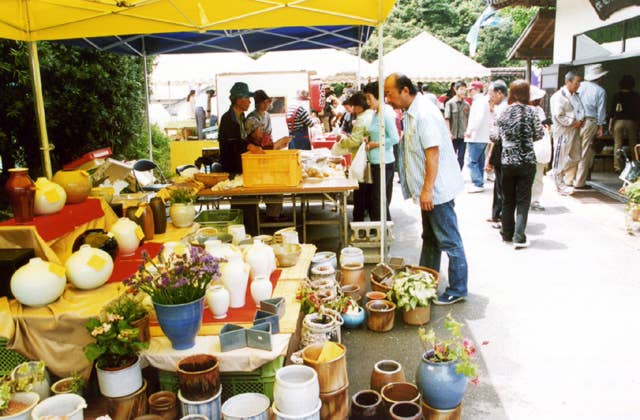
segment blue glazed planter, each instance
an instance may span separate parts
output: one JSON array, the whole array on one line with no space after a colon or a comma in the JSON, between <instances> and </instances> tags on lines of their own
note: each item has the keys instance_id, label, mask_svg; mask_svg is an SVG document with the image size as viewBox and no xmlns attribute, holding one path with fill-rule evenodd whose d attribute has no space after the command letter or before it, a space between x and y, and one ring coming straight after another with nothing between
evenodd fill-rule
<instances>
[{"instance_id":1,"label":"blue glazed planter","mask_svg":"<svg viewBox=\"0 0 640 420\"><path fill-rule=\"evenodd\" d=\"M431 362L426 359L429 353L425 353L422 357L416 373L416 382L421 393L424 402L434 408L444 410L452 409L458 406L462 401L468 382L466 375L456 373L456 361L436 363Z\"/></svg>"},{"instance_id":2,"label":"blue glazed planter","mask_svg":"<svg viewBox=\"0 0 640 420\"><path fill-rule=\"evenodd\" d=\"M365 319L366 313L362 307L358 307L358 311L356 314L344 313L341 314L344 322L343 325L347 328L356 328L362 325Z\"/></svg>"},{"instance_id":3,"label":"blue glazed planter","mask_svg":"<svg viewBox=\"0 0 640 420\"><path fill-rule=\"evenodd\" d=\"M205 296L195 301L183 304L173 305L154 304L158 321L163 332L170 340L173 348L177 350L189 349L195 345L195 338L200 328L202 320L204 303Z\"/></svg>"}]
</instances>

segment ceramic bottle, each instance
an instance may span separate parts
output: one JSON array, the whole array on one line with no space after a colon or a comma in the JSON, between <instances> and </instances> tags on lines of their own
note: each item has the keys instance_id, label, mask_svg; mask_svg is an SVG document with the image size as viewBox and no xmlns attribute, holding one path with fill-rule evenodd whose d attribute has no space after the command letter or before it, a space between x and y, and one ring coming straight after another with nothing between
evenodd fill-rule
<instances>
[{"instance_id":1,"label":"ceramic bottle","mask_svg":"<svg viewBox=\"0 0 640 420\"><path fill-rule=\"evenodd\" d=\"M245 250L245 260L251 267L251 275L253 279L259 276L270 278L271 274L276 269L276 263L275 254L272 248L266 245L260 239L255 239L253 244Z\"/></svg>"},{"instance_id":2,"label":"ceramic bottle","mask_svg":"<svg viewBox=\"0 0 640 420\"><path fill-rule=\"evenodd\" d=\"M222 281L225 287L229 292L230 298L230 302L229 306L232 308L239 308L245 306L245 300L246 292L250 270L250 267L242 259L241 254L235 254L230 256L228 262L221 264L221 273Z\"/></svg>"},{"instance_id":3,"label":"ceramic bottle","mask_svg":"<svg viewBox=\"0 0 640 420\"><path fill-rule=\"evenodd\" d=\"M9 201L13 211L16 223L26 223L32 221L34 216L35 185L29 176L28 172L28 168L9 168L10 177L5 186L5 191L9 197Z\"/></svg>"},{"instance_id":4,"label":"ceramic bottle","mask_svg":"<svg viewBox=\"0 0 640 420\"><path fill-rule=\"evenodd\" d=\"M256 307L260 307L260 302L267 299L271 298L272 290L273 287L271 281L267 277L261 276L253 277L250 288L252 298L256 305Z\"/></svg>"}]
</instances>

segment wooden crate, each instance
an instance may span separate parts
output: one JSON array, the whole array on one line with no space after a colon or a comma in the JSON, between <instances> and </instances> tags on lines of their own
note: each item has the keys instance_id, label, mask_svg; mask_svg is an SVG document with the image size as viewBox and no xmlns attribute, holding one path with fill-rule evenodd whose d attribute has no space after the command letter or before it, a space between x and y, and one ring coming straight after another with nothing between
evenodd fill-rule
<instances>
[{"instance_id":1,"label":"wooden crate","mask_svg":"<svg viewBox=\"0 0 640 420\"><path fill-rule=\"evenodd\" d=\"M246 153L242 154L243 180L245 187L271 187L286 186L291 187L296 186L302 181L302 166L299 150L266 150L264 154L260 154Z\"/></svg>"}]
</instances>

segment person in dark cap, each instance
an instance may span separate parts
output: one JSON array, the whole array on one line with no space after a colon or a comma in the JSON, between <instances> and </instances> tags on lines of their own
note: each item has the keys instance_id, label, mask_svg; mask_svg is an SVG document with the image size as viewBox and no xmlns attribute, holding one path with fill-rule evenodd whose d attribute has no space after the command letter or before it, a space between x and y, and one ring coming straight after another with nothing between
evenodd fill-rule
<instances>
[{"instance_id":1,"label":"person in dark cap","mask_svg":"<svg viewBox=\"0 0 640 420\"><path fill-rule=\"evenodd\" d=\"M255 143L265 150L276 149L281 149L287 146L291 138L288 136L282 138L274 142L272 138L272 134L271 115L267 112L270 108L272 103L272 98L268 96L264 90L257 90L254 94L255 109L246 117L245 128L251 142Z\"/></svg>"},{"instance_id":2,"label":"person in dark cap","mask_svg":"<svg viewBox=\"0 0 640 420\"><path fill-rule=\"evenodd\" d=\"M236 82L231 88L229 97L231 104L229 110L222 115L220 122L218 138L220 153L220 162L224 171L234 176L242 173L242 164L241 155L248 151L255 153L264 153L260 146L251 142L245 128L245 117L244 113L248 110L254 93L250 91L247 84L242 82ZM247 233L253 235L257 235L257 221L255 215L256 205L237 205L232 202L231 207L242 210L244 214L244 221Z\"/></svg>"}]
</instances>

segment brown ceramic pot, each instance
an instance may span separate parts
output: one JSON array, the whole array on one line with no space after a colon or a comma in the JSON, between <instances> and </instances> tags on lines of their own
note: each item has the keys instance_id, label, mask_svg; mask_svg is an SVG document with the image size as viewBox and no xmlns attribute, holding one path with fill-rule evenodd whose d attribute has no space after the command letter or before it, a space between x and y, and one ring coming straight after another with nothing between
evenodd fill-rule
<instances>
[{"instance_id":1,"label":"brown ceramic pot","mask_svg":"<svg viewBox=\"0 0 640 420\"><path fill-rule=\"evenodd\" d=\"M407 402L420 403L420 392L416 385L408 382L391 382L382 387L380 393L383 399L386 410L389 410L393 404L400 402Z\"/></svg>"},{"instance_id":2,"label":"brown ceramic pot","mask_svg":"<svg viewBox=\"0 0 640 420\"><path fill-rule=\"evenodd\" d=\"M52 180L63 187L67 195L66 203L71 204L83 202L89 195L92 188L92 183L90 175L86 171L78 170L68 170L70 171L60 170L54 175Z\"/></svg>"},{"instance_id":3,"label":"brown ceramic pot","mask_svg":"<svg viewBox=\"0 0 640 420\"><path fill-rule=\"evenodd\" d=\"M178 417L179 411L177 403L177 396L173 392L167 391L161 391L150 395L148 401L150 414L154 414L161 417L159 419L168 420L174 420Z\"/></svg>"},{"instance_id":4,"label":"brown ceramic pot","mask_svg":"<svg viewBox=\"0 0 640 420\"><path fill-rule=\"evenodd\" d=\"M385 300L386 298L386 293L377 291L370 291L365 294L367 302L368 301L375 300Z\"/></svg>"},{"instance_id":5,"label":"brown ceramic pot","mask_svg":"<svg viewBox=\"0 0 640 420\"><path fill-rule=\"evenodd\" d=\"M342 291L345 296L350 297L356 300L360 300L361 296L360 292L361 290L359 286L354 284L350 284L341 286Z\"/></svg>"},{"instance_id":6,"label":"brown ceramic pot","mask_svg":"<svg viewBox=\"0 0 640 420\"><path fill-rule=\"evenodd\" d=\"M146 380L143 380L143 386L137 391L132 394L126 396L114 398L106 397L108 414L113 419L132 419L147 413L147 397L146 392L147 388L147 384Z\"/></svg>"},{"instance_id":7,"label":"brown ceramic pot","mask_svg":"<svg viewBox=\"0 0 640 420\"><path fill-rule=\"evenodd\" d=\"M28 168L9 168L10 177L5 185L5 191L9 198L9 201L13 211L16 223L26 223L32 221L34 216L35 185L29 176L28 172Z\"/></svg>"},{"instance_id":8,"label":"brown ceramic pot","mask_svg":"<svg viewBox=\"0 0 640 420\"><path fill-rule=\"evenodd\" d=\"M320 393L330 393L339 390L349 383L348 382L346 363L346 346L336 343L342 350L342 354L335 359L324 362L318 362L317 360L321 353L325 343L316 343L309 345L302 350L302 357L304 364L312 368L316 371L318 378Z\"/></svg>"},{"instance_id":9,"label":"brown ceramic pot","mask_svg":"<svg viewBox=\"0 0 640 420\"><path fill-rule=\"evenodd\" d=\"M352 397L351 406L350 419L355 420L376 420L384 418L384 409L382 403L383 401L381 396L376 390L361 390Z\"/></svg>"},{"instance_id":10,"label":"brown ceramic pot","mask_svg":"<svg viewBox=\"0 0 640 420\"><path fill-rule=\"evenodd\" d=\"M422 420L423 418L422 410L420 405L416 403L412 402L399 402L392 405L389 411L390 418L394 420Z\"/></svg>"},{"instance_id":11,"label":"brown ceramic pot","mask_svg":"<svg viewBox=\"0 0 640 420\"><path fill-rule=\"evenodd\" d=\"M184 398L191 401L202 401L213 397L219 392L220 384L219 363L216 357L206 354L196 354L180 360L177 369L181 393Z\"/></svg>"},{"instance_id":12,"label":"brown ceramic pot","mask_svg":"<svg viewBox=\"0 0 640 420\"><path fill-rule=\"evenodd\" d=\"M417 307L412 310L402 312L403 317L403 321L407 324L412 325L423 325L429 322L430 316L431 305L428 305L424 307Z\"/></svg>"},{"instance_id":13,"label":"brown ceramic pot","mask_svg":"<svg viewBox=\"0 0 640 420\"><path fill-rule=\"evenodd\" d=\"M148 343L150 340L149 316L149 314L146 314L145 316L137 320L130 322L130 325L135 328L138 328L138 335L137 337L139 341Z\"/></svg>"},{"instance_id":14,"label":"brown ceramic pot","mask_svg":"<svg viewBox=\"0 0 640 420\"><path fill-rule=\"evenodd\" d=\"M401 365L397 362L393 360L382 360L375 363L374 367L371 373L370 388L378 392L387 384L393 382L406 382L405 374Z\"/></svg>"},{"instance_id":15,"label":"brown ceramic pot","mask_svg":"<svg viewBox=\"0 0 640 420\"><path fill-rule=\"evenodd\" d=\"M153 214L154 226L154 234L162 234L166 232L167 219L165 203L161 197L155 197L150 200L150 206L152 210Z\"/></svg>"},{"instance_id":16,"label":"brown ceramic pot","mask_svg":"<svg viewBox=\"0 0 640 420\"><path fill-rule=\"evenodd\" d=\"M143 209L142 214L142 224L143 230L145 234L145 240L148 241L152 240L154 237L154 221L153 210L147 203L142 203L139 208Z\"/></svg>"},{"instance_id":17,"label":"brown ceramic pot","mask_svg":"<svg viewBox=\"0 0 640 420\"><path fill-rule=\"evenodd\" d=\"M395 312L396 306L393 302L386 300L372 300L367 302L365 307L367 314L367 325L370 330L378 332L386 332L391 330L394 326Z\"/></svg>"},{"instance_id":18,"label":"brown ceramic pot","mask_svg":"<svg viewBox=\"0 0 640 420\"><path fill-rule=\"evenodd\" d=\"M357 285L361 290L365 290L366 286L366 282L364 265L360 263L349 263L341 266L341 285Z\"/></svg>"},{"instance_id":19,"label":"brown ceramic pot","mask_svg":"<svg viewBox=\"0 0 640 420\"><path fill-rule=\"evenodd\" d=\"M460 404L456 407L452 409L445 410L437 409L431 407L422 400L421 406L423 415L425 419L432 420L462 420L462 404Z\"/></svg>"},{"instance_id":20,"label":"brown ceramic pot","mask_svg":"<svg viewBox=\"0 0 640 420\"><path fill-rule=\"evenodd\" d=\"M321 393L319 394L322 405L320 413L320 418L323 420L346 419L348 417L349 401L348 384L336 391L329 393Z\"/></svg>"}]
</instances>

